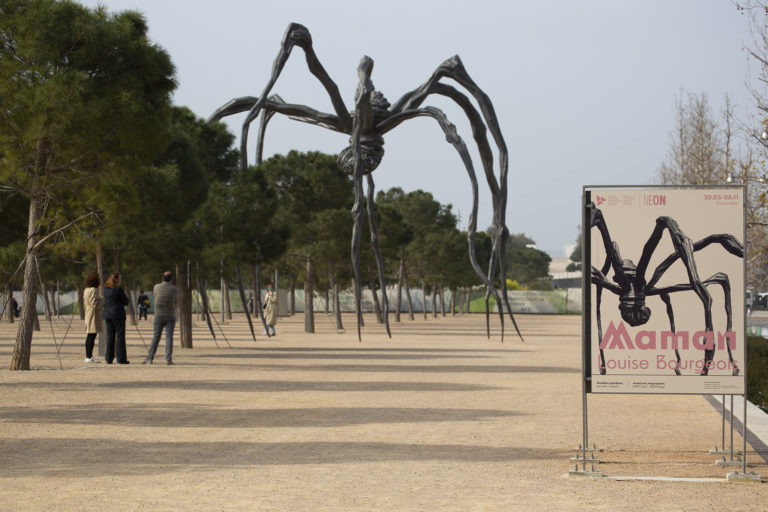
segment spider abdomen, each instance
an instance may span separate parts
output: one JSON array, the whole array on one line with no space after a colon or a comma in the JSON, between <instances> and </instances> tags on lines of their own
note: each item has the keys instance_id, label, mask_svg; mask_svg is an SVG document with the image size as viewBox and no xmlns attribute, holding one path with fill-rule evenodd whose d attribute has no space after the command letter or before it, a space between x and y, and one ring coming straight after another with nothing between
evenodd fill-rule
<instances>
[{"instance_id":1,"label":"spider abdomen","mask_svg":"<svg viewBox=\"0 0 768 512\"><path fill-rule=\"evenodd\" d=\"M377 168L383 158L384 152L383 146L384 142L383 138L379 135L366 135L360 138L360 148L363 174L368 174ZM350 175L354 175L355 159L353 155L353 151L352 144L342 150L339 154L337 162L340 169Z\"/></svg>"},{"instance_id":2,"label":"spider abdomen","mask_svg":"<svg viewBox=\"0 0 768 512\"><path fill-rule=\"evenodd\" d=\"M620 296L620 302L619 307L622 318L633 327L645 324L649 319L651 315L651 311L645 304L645 297L640 295L630 294Z\"/></svg>"}]
</instances>

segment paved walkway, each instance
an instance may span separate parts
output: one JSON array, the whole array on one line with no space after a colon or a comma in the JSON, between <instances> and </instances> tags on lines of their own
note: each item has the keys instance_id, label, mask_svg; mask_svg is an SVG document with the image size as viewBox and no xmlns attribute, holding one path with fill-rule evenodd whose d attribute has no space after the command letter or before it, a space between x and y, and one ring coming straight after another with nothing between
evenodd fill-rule
<instances>
[{"instance_id":1,"label":"paved walkway","mask_svg":"<svg viewBox=\"0 0 768 512\"><path fill-rule=\"evenodd\" d=\"M768 414L747 400L746 404L747 432L746 440L758 455L768 462ZM726 416L724 442L720 448L730 449L730 436L728 423L730 419L731 403L733 403L734 431L740 435L743 431L744 413L744 398L740 396L733 396L731 401L731 396L724 396L719 395L705 397L718 411L722 411L724 398L724 407ZM733 450L743 452L743 442L737 446L735 441Z\"/></svg>"}]
</instances>

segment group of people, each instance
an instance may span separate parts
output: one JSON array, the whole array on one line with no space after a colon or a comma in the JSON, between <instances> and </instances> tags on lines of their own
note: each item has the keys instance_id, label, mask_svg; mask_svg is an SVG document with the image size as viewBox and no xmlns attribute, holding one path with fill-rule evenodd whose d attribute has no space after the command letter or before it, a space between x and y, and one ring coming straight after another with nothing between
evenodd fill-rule
<instances>
[{"instance_id":1,"label":"group of people","mask_svg":"<svg viewBox=\"0 0 768 512\"><path fill-rule=\"evenodd\" d=\"M99 293L100 279L98 272L92 270L85 278L84 286L85 322L85 362L96 363L101 362L92 356L97 334L107 331L105 357L107 364L112 364L115 359L118 364L131 364L127 357L125 335L126 307L129 303L129 299L121 286L122 279L119 272L112 273L104 284L103 298ZM153 337L143 364L152 364L158 347L161 335L165 330L165 359L167 365L173 365L173 333L175 328L178 299L178 288L172 284L172 273L167 271L163 273L162 281L153 287L155 317L154 315ZM273 285L269 282L263 306L266 329L265 334L275 335L277 295L273 290ZM139 311L139 319L146 318L150 303L149 297L141 290L137 303Z\"/></svg>"},{"instance_id":2,"label":"group of people","mask_svg":"<svg viewBox=\"0 0 768 512\"><path fill-rule=\"evenodd\" d=\"M93 350L97 334L106 332L106 342L105 359L107 364L112 364L115 359L118 364L131 364L127 357L125 337L125 308L129 303L129 299L121 286L122 279L119 272L112 273L104 284L103 298L99 293L100 279L98 272L92 271L87 276L84 283L85 325L86 336L85 345L85 362L98 364L99 360L93 357ZM155 312L153 336L144 364L152 364L163 331L165 331L166 340L165 359L167 365L173 365L173 332L175 327L178 298L178 288L172 284L172 272L165 271L161 280L153 289L155 300L154 308ZM149 298L141 292L139 300L139 311L141 316L142 310L141 305L145 305L144 318L149 305ZM142 295L146 300L142 300Z\"/></svg>"}]
</instances>

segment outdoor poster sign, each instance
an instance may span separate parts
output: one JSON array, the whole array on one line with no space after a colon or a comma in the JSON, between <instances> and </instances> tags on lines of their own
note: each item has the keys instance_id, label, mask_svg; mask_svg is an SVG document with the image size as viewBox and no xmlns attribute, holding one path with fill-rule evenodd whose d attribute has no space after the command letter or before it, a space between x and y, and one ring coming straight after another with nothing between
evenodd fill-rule
<instances>
[{"instance_id":1,"label":"outdoor poster sign","mask_svg":"<svg viewBox=\"0 0 768 512\"><path fill-rule=\"evenodd\" d=\"M741 185L715 188L692 187L608 188L584 187L584 258L585 280L584 329L584 371L587 378L587 391L593 393L744 394L746 361L744 240L745 226L744 189Z\"/></svg>"}]
</instances>

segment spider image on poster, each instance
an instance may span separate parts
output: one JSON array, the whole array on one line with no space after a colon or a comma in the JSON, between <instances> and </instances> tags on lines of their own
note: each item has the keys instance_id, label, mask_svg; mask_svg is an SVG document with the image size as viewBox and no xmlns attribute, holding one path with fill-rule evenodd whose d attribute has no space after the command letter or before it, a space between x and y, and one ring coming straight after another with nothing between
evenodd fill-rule
<instances>
[{"instance_id":1,"label":"spider image on poster","mask_svg":"<svg viewBox=\"0 0 768 512\"><path fill-rule=\"evenodd\" d=\"M702 250L711 246L735 257L744 259L744 246L733 234L723 233L708 234L695 241L688 237L675 218L664 215L657 216L654 225L649 226L650 235L644 243L637 262L622 257L620 244L613 240L603 211L590 201L590 230L598 230L605 256L600 267L592 266L590 280L595 288L595 309L599 341L600 374L605 375L607 370L601 308L604 290L618 297L618 309L623 320L632 327L642 326L649 322L652 311L647 302L648 297L659 297L665 306L669 329L673 334L677 332L675 312L675 299L684 295L693 295L700 304L700 326L711 341L714 337L712 287L720 288L723 295L722 309L726 322L725 331L731 332L733 324L733 302L731 282L726 272L717 271L709 275L702 275L697 260ZM709 341L704 348L699 374L708 375L713 363L715 345ZM661 284L661 280L675 263L684 267L684 281ZM653 266L651 262L659 249L664 233L668 235L672 248L671 252L661 254L662 260ZM733 376L739 375L738 362L734 360L730 343L726 343L729 365ZM679 349L675 344L674 349L676 364L670 364L676 375L681 375L681 357ZM634 236L643 237L642 233L635 231Z\"/></svg>"}]
</instances>

